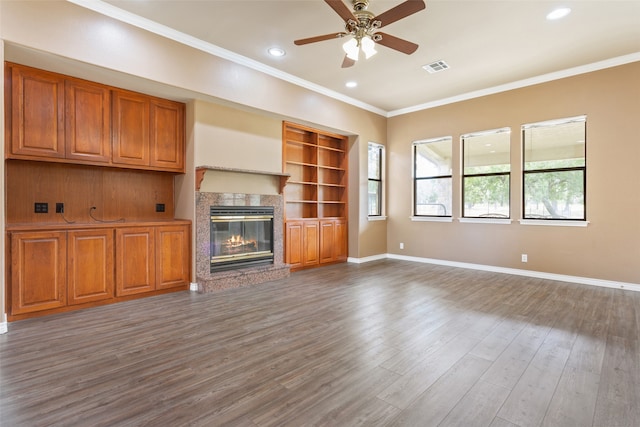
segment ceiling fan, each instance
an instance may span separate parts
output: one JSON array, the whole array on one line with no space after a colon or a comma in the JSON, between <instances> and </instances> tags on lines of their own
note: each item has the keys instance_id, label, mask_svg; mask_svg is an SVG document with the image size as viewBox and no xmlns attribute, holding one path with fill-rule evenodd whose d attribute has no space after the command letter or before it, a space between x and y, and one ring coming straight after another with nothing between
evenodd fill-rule
<instances>
[{"instance_id":1,"label":"ceiling fan","mask_svg":"<svg viewBox=\"0 0 640 427\"><path fill-rule=\"evenodd\" d=\"M295 45L301 45L343 37L351 36L353 37L342 46L346 54L342 64L342 68L353 66L358 59L361 49L367 59L376 53L375 48L376 43L409 55L417 50L418 45L409 41L377 31L381 28L422 10L426 7L424 0L407 0L377 16L367 10L370 0L352 0L354 11L349 10L342 0L324 0L345 22L345 31L317 36L293 41Z\"/></svg>"}]
</instances>

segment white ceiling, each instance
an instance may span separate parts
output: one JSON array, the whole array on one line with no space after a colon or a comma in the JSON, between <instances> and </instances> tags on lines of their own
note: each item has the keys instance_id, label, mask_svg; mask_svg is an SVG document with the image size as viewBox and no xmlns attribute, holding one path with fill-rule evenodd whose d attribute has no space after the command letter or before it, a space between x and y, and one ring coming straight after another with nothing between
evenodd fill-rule
<instances>
[{"instance_id":1,"label":"white ceiling","mask_svg":"<svg viewBox=\"0 0 640 427\"><path fill-rule=\"evenodd\" d=\"M188 35L187 39L203 41L234 53L230 57L243 61L246 57L250 66L263 67L267 72L351 99L369 109L391 115L424 107L610 66L640 60L640 0L492 0L426 0L426 9L385 27L387 33L420 44L419 49L411 56L378 45L378 54L367 60L362 59L351 68L341 69L343 38L295 47L293 40L344 30L343 20L322 0L294 0L282 1L260 0L107 0L103 2L71 1L91 8L100 3L102 13L117 15L122 19L142 17L162 26L158 28L161 33L168 28ZM403 0L370 0L369 10L377 15L399 4ZM572 8L571 14L562 20L548 21L544 17L558 5ZM421 66L439 60L445 60L451 69L435 74L428 74ZM286 55L280 58L269 57L267 49L273 46L284 48ZM345 82L358 81L357 88L345 88ZM351 0L343 1L351 10Z\"/></svg>"}]
</instances>

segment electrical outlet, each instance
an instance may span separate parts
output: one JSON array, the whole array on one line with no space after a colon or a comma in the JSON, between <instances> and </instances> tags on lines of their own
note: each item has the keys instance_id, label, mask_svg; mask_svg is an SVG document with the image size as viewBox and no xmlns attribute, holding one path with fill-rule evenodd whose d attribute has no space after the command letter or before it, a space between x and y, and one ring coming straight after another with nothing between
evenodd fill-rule
<instances>
[{"instance_id":1,"label":"electrical outlet","mask_svg":"<svg viewBox=\"0 0 640 427\"><path fill-rule=\"evenodd\" d=\"M34 207L34 212L37 213L48 213L48 203L42 202L35 202Z\"/></svg>"},{"instance_id":2,"label":"electrical outlet","mask_svg":"<svg viewBox=\"0 0 640 427\"><path fill-rule=\"evenodd\" d=\"M64 213L64 203L56 203L56 213Z\"/></svg>"},{"instance_id":3,"label":"electrical outlet","mask_svg":"<svg viewBox=\"0 0 640 427\"><path fill-rule=\"evenodd\" d=\"M165 212L165 204L163 203L159 203L157 204L156 205L156 209L155 207L156 212Z\"/></svg>"},{"instance_id":4,"label":"electrical outlet","mask_svg":"<svg viewBox=\"0 0 640 427\"><path fill-rule=\"evenodd\" d=\"M399 247L400 245L400 249L404 249L404 243L400 243Z\"/></svg>"},{"instance_id":5,"label":"electrical outlet","mask_svg":"<svg viewBox=\"0 0 640 427\"><path fill-rule=\"evenodd\" d=\"M528 261L528 255L526 254L522 254L521 256L521 260L523 263L527 263Z\"/></svg>"}]
</instances>

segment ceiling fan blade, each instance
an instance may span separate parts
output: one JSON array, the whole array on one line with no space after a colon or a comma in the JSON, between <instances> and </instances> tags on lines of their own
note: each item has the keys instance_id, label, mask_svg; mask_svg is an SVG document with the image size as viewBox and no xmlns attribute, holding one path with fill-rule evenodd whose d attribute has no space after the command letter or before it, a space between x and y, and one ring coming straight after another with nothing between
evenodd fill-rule
<instances>
[{"instance_id":1,"label":"ceiling fan blade","mask_svg":"<svg viewBox=\"0 0 640 427\"><path fill-rule=\"evenodd\" d=\"M357 62L345 55L344 59L342 63L341 68L347 68L353 66Z\"/></svg>"},{"instance_id":2,"label":"ceiling fan blade","mask_svg":"<svg viewBox=\"0 0 640 427\"><path fill-rule=\"evenodd\" d=\"M400 4L375 17L374 19L381 22L380 28L390 24L422 10L425 9L426 6L423 0L408 0Z\"/></svg>"},{"instance_id":3,"label":"ceiling fan blade","mask_svg":"<svg viewBox=\"0 0 640 427\"><path fill-rule=\"evenodd\" d=\"M376 43L409 55L413 53L417 50L419 46L414 43L385 33L377 32L377 34L383 37L379 40Z\"/></svg>"},{"instance_id":4,"label":"ceiling fan blade","mask_svg":"<svg viewBox=\"0 0 640 427\"><path fill-rule=\"evenodd\" d=\"M345 22L352 20L357 22L357 18L353 14L351 10L344 4L342 0L324 0Z\"/></svg>"},{"instance_id":5,"label":"ceiling fan blade","mask_svg":"<svg viewBox=\"0 0 640 427\"><path fill-rule=\"evenodd\" d=\"M316 42L322 41L339 38L345 35L346 34L341 32L339 33L334 33L323 35L308 38L296 40L294 42L295 45L303 45Z\"/></svg>"}]
</instances>

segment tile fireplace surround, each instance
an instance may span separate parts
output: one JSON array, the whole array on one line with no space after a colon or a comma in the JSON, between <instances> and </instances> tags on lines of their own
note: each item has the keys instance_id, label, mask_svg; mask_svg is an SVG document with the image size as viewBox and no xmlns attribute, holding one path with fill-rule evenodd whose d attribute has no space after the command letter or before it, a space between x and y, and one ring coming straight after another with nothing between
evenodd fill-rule
<instances>
[{"instance_id":1,"label":"tile fireplace surround","mask_svg":"<svg viewBox=\"0 0 640 427\"><path fill-rule=\"evenodd\" d=\"M231 193L196 192L196 280L199 292L211 292L219 290L253 285L283 278L288 276L290 272L289 266L284 263L284 232L283 199L282 195L266 195ZM274 263L269 265L255 266L215 272L210 273L210 206L274 206Z\"/></svg>"}]
</instances>

